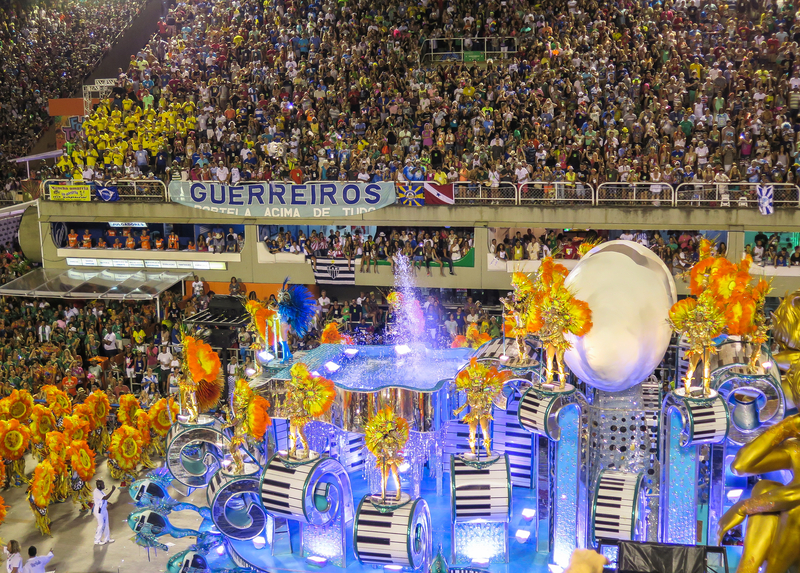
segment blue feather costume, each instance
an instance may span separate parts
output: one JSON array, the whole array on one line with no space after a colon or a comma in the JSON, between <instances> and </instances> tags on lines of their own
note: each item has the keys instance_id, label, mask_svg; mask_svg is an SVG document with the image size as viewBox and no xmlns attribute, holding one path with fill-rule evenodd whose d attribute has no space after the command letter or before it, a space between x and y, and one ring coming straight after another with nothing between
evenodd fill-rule
<instances>
[{"instance_id":1,"label":"blue feather costume","mask_svg":"<svg viewBox=\"0 0 800 573\"><path fill-rule=\"evenodd\" d=\"M289 285L289 276L284 281L282 288L278 294L278 310L281 321L289 325L297 336L302 337L306 335L316 313L316 301L313 294L304 285ZM281 342L283 349L283 361L288 361L291 357L287 340Z\"/></svg>"}]
</instances>

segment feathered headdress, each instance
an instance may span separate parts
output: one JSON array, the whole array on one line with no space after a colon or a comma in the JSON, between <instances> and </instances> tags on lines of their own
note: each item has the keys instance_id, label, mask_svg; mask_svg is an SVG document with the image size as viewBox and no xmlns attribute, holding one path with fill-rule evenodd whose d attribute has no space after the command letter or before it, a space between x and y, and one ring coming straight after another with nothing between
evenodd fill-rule
<instances>
[{"instance_id":1,"label":"feathered headdress","mask_svg":"<svg viewBox=\"0 0 800 573\"><path fill-rule=\"evenodd\" d=\"M284 281L282 289L278 292L278 306L281 319L289 325L299 337L305 336L316 312L316 302L313 294L304 285L289 285L289 276Z\"/></svg>"}]
</instances>

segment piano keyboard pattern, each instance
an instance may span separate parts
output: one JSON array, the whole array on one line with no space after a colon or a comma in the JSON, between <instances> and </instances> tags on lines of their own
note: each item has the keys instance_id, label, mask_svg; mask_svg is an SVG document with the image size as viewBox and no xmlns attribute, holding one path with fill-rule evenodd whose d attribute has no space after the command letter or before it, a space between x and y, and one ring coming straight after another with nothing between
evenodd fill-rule
<instances>
[{"instance_id":1,"label":"piano keyboard pattern","mask_svg":"<svg viewBox=\"0 0 800 573\"><path fill-rule=\"evenodd\" d=\"M641 384L642 395L643 399L643 409L648 413L655 412L659 412L661 408L660 392L661 386L660 382L655 377L651 376Z\"/></svg>"},{"instance_id":2,"label":"piano keyboard pattern","mask_svg":"<svg viewBox=\"0 0 800 573\"><path fill-rule=\"evenodd\" d=\"M727 437L729 430L730 420L728 407L726 401L721 395L717 395L712 401L704 401L684 400L686 411L687 425L685 429L685 436L681 437L681 445L685 446L689 445L710 444L722 443Z\"/></svg>"},{"instance_id":3,"label":"piano keyboard pattern","mask_svg":"<svg viewBox=\"0 0 800 573\"><path fill-rule=\"evenodd\" d=\"M393 511L383 513L372 505L369 494L362 499L356 512L354 527L354 551L361 564L388 565L400 565L416 569L430 560L432 542L431 537L431 521L429 509L424 499L418 498L409 502Z\"/></svg>"},{"instance_id":4,"label":"piano keyboard pattern","mask_svg":"<svg viewBox=\"0 0 800 573\"><path fill-rule=\"evenodd\" d=\"M241 475L226 474L222 469L216 472L210 481L206 490L208 504L211 509L212 520L219 531L228 537L238 540L249 540L255 538L263 531L267 521L267 516L263 508L256 503L251 503L246 494L252 494L257 497L259 489L258 467L253 464L245 463L245 474ZM244 502L245 508L234 511L240 518L231 521L232 511L226 506L235 497ZM242 518L242 512L250 519Z\"/></svg>"},{"instance_id":5,"label":"piano keyboard pattern","mask_svg":"<svg viewBox=\"0 0 800 573\"><path fill-rule=\"evenodd\" d=\"M638 522L641 517L639 509L642 473L629 473L613 470L602 470L598 478L592 511L592 536L595 546L600 539L623 540L627 541L636 540Z\"/></svg>"},{"instance_id":6,"label":"piano keyboard pattern","mask_svg":"<svg viewBox=\"0 0 800 573\"><path fill-rule=\"evenodd\" d=\"M737 374L753 376L748 367L750 358L755 348L753 344L739 342L737 338L728 339L736 341L723 344L719 347L718 352L710 357L710 363L713 377L714 370L723 369ZM756 374L764 376L765 372L763 367L763 363L768 360L766 353L762 353L760 359L756 365Z\"/></svg>"},{"instance_id":7,"label":"piano keyboard pattern","mask_svg":"<svg viewBox=\"0 0 800 573\"><path fill-rule=\"evenodd\" d=\"M264 508L271 514L307 523L306 508L306 488L312 473L324 458L320 458L313 462L296 466L284 465L278 456L272 456L263 471L261 481L261 497Z\"/></svg>"},{"instance_id":8,"label":"piano keyboard pattern","mask_svg":"<svg viewBox=\"0 0 800 573\"><path fill-rule=\"evenodd\" d=\"M545 392L537 387L530 387L522 396L518 411L518 418L520 426L532 434L542 435L553 441L558 441L560 437L560 429L555 419L558 412L564 405L574 403L576 398L575 388L571 385L567 384L564 391L552 393Z\"/></svg>"},{"instance_id":9,"label":"piano keyboard pattern","mask_svg":"<svg viewBox=\"0 0 800 573\"><path fill-rule=\"evenodd\" d=\"M451 507L453 521L470 521L476 519L481 519L493 521L505 521L509 519L511 493L511 483L509 473L509 462L507 454L503 454L500 458L491 465L481 468L473 467L457 456L451 456Z\"/></svg>"},{"instance_id":10,"label":"piano keyboard pattern","mask_svg":"<svg viewBox=\"0 0 800 573\"><path fill-rule=\"evenodd\" d=\"M509 399L506 410L496 409L494 416L493 429L494 438L493 443L493 451L503 451L508 455L512 485L530 488L532 484L533 473L532 468L533 449L535 437L527 430L520 425L518 417L518 411L521 399L520 395L515 392Z\"/></svg>"},{"instance_id":11,"label":"piano keyboard pattern","mask_svg":"<svg viewBox=\"0 0 800 573\"><path fill-rule=\"evenodd\" d=\"M520 363L518 345L515 338L506 338L504 350L503 337L498 337L486 343L477 350L475 357L479 359L492 359L499 360L504 354L509 358L503 361L502 365L509 368L520 368L527 367L532 368L538 366L538 362L530 358L524 363ZM529 345L528 351L529 357L532 351Z\"/></svg>"},{"instance_id":12,"label":"piano keyboard pattern","mask_svg":"<svg viewBox=\"0 0 800 573\"><path fill-rule=\"evenodd\" d=\"M468 440L469 438L469 428L466 423L456 420L451 420L446 424L445 439L443 450L444 456L462 454L470 452ZM446 463L445 470L449 467Z\"/></svg>"},{"instance_id":13,"label":"piano keyboard pattern","mask_svg":"<svg viewBox=\"0 0 800 573\"><path fill-rule=\"evenodd\" d=\"M243 569L252 571L256 573L267 573L267 570L258 567L252 564L239 555L234 545L230 543L226 545L228 552L232 559L235 565Z\"/></svg>"},{"instance_id":14,"label":"piano keyboard pattern","mask_svg":"<svg viewBox=\"0 0 800 573\"><path fill-rule=\"evenodd\" d=\"M343 465L348 473L362 470L365 463L365 436L354 432L344 432L344 451L340 452L338 461Z\"/></svg>"}]
</instances>

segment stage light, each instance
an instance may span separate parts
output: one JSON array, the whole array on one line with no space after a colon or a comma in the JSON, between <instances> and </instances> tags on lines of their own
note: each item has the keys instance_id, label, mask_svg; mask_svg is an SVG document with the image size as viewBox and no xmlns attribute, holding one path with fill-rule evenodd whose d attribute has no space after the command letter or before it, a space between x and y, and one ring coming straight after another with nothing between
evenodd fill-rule
<instances>
[{"instance_id":1,"label":"stage light","mask_svg":"<svg viewBox=\"0 0 800 573\"><path fill-rule=\"evenodd\" d=\"M326 558L314 555L310 555L312 556L307 557L306 562L310 565L317 567L323 567L328 563Z\"/></svg>"},{"instance_id":2,"label":"stage light","mask_svg":"<svg viewBox=\"0 0 800 573\"><path fill-rule=\"evenodd\" d=\"M256 372L256 370L252 368L249 368L245 369L245 374L248 376L253 376Z\"/></svg>"},{"instance_id":3,"label":"stage light","mask_svg":"<svg viewBox=\"0 0 800 573\"><path fill-rule=\"evenodd\" d=\"M329 361L324 365L327 370L332 373L337 371L337 370L341 368L341 366L335 362Z\"/></svg>"},{"instance_id":4,"label":"stage light","mask_svg":"<svg viewBox=\"0 0 800 573\"><path fill-rule=\"evenodd\" d=\"M771 369L773 365L771 361L767 361L763 363L763 368L766 370Z\"/></svg>"},{"instance_id":5,"label":"stage light","mask_svg":"<svg viewBox=\"0 0 800 573\"><path fill-rule=\"evenodd\" d=\"M399 465L398 468L399 473L403 473L409 470L411 466L410 465L407 461L405 461Z\"/></svg>"},{"instance_id":6,"label":"stage light","mask_svg":"<svg viewBox=\"0 0 800 573\"><path fill-rule=\"evenodd\" d=\"M316 377L319 377L320 375L320 373L319 372L315 370L316 371L312 371L311 374Z\"/></svg>"},{"instance_id":7,"label":"stage light","mask_svg":"<svg viewBox=\"0 0 800 573\"><path fill-rule=\"evenodd\" d=\"M394 571L399 571L403 569L403 566L399 565L391 564L393 565L386 565L385 564L384 569Z\"/></svg>"},{"instance_id":8,"label":"stage light","mask_svg":"<svg viewBox=\"0 0 800 573\"><path fill-rule=\"evenodd\" d=\"M490 559L482 557L478 558L475 558L471 560L472 565L482 566L486 566L490 563Z\"/></svg>"},{"instance_id":9,"label":"stage light","mask_svg":"<svg viewBox=\"0 0 800 573\"><path fill-rule=\"evenodd\" d=\"M344 351L344 352L349 358L353 358L359 351L358 349L353 348L349 348Z\"/></svg>"},{"instance_id":10,"label":"stage light","mask_svg":"<svg viewBox=\"0 0 800 573\"><path fill-rule=\"evenodd\" d=\"M536 510L532 508L524 508L521 513L521 514L523 518L524 519L528 521L532 519L536 514Z\"/></svg>"},{"instance_id":11,"label":"stage light","mask_svg":"<svg viewBox=\"0 0 800 573\"><path fill-rule=\"evenodd\" d=\"M231 465L232 461L229 459L225 459L221 462L221 466L223 467L227 467Z\"/></svg>"},{"instance_id":12,"label":"stage light","mask_svg":"<svg viewBox=\"0 0 800 573\"><path fill-rule=\"evenodd\" d=\"M509 360L511 358L507 355L504 354L500 356L499 359L501 362L505 362Z\"/></svg>"},{"instance_id":13,"label":"stage light","mask_svg":"<svg viewBox=\"0 0 800 573\"><path fill-rule=\"evenodd\" d=\"M521 529L518 529L515 533L515 537L517 541L521 543L525 543L530 537L530 531Z\"/></svg>"},{"instance_id":14,"label":"stage light","mask_svg":"<svg viewBox=\"0 0 800 573\"><path fill-rule=\"evenodd\" d=\"M729 502L734 503L738 502L743 493L743 489L736 488L738 489L732 489L727 492L726 496Z\"/></svg>"},{"instance_id":15,"label":"stage light","mask_svg":"<svg viewBox=\"0 0 800 573\"><path fill-rule=\"evenodd\" d=\"M565 568L556 564L549 564L548 567L550 573L563 573L563 572Z\"/></svg>"},{"instance_id":16,"label":"stage light","mask_svg":"<svg viewBox=\"0 0 800 573\"><path fill-rule=\"evenodd\" d=\"M267 363L273 360L274 359L274 355L269 352L267 349L260 351L257 355L259 359L262 363Z\"/></svg>"},{"instance_id":17,"label":"stage light","mask_svg":"<svg viewBox=\"0 0 800 573\"><path fill-rule=\"evenodd\" d=\"M266 541L265 537L261 536L258 536L253 539L253 545L255 549L263 549L266 545Z\"/></svg>"},{"instance_id":18,"label":"stage light","mask_svg":"<svg viewBox=\"0 0 800 573\"><path fill-rule=\"evenodd\" d=\"M411 352L411 348L407 345L406 344L403 344L395 346L395 351L398 355L402 356L407 354Z\"/></svg>"},{"instance_id":19,"label":"stage light","mask_svg":"<svg viewBox=\"0 0 800 573\"><path fill-rule=\"evenodd\" d=\"M222 555L225 553L225 549L224 545L221 545L216 548L216 553L217 551L218 555Z\"/></svg>"}]
</instances>

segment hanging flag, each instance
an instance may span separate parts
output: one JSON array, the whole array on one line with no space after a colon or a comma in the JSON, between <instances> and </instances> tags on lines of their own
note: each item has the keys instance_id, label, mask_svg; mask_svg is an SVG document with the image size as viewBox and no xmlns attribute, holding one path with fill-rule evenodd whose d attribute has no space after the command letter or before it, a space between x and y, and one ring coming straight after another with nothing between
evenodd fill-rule
<instances>
[{"instance_id":1,"label":"hanging flag","mask_svg":"<svg viewBox=\"0 0 800 573\"><path fill-rule=\"evenodd\" d=\"M423 206L425 203L425 198L423 190L423 185L419 183L406 182L396 184L396 190L399 203L406 206Z\"/></svg>"},{"instance_id":2,"label":"hanging flag","mask_svg":"<svg viewBox=\"0 0 800 573\"><path fill-rule=\"evenodd\" d=\"M347 259L341 258L324 258L318 257L316 263L316 269L314 273L316 284L355 285L355 269L357 261L355 258L351 263L350 270L348 270L348 263Z\"/></svg>"},{"instance_id":3,"label":"hanging flag","mask_svg":"<svg viewBox=\"0 0 800 573\"><path fill-rule=\"evenodd\" d=\"M431 205L450 205L454 204L454 189L452 184L447 184L443 185L432 183L425 183L424 187L425 203Z\"/></svg>"},{"instance_id":4,"label":"hanging flag","mask_svg":"<svg viewBox=\"0 0 800 573\"><path fill-rule=\"evenodd\" d=\"M119 195L117 186L96 186L96 196L100 201L109 202L114 202L119 200Z\"/></svg>"},{"instance_id":5,"label":"hanging flag","mask_svg":"<svg viewBox=\"0 0 800 573\"><path fill-rule=\"evenodd\" d=\"M762 215L769 215L773 214L774 208L773 199L774 201L774 189L773 185L757 185L757 193L759 210Z\"/></svg>"}]
</instances>

